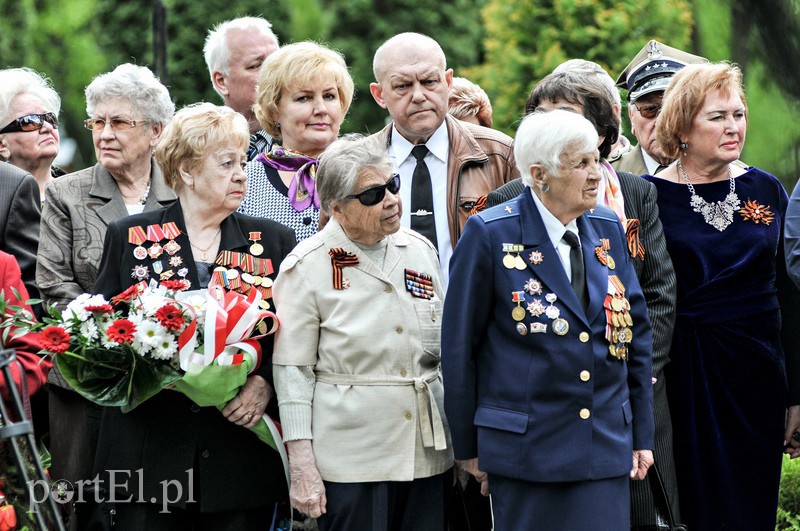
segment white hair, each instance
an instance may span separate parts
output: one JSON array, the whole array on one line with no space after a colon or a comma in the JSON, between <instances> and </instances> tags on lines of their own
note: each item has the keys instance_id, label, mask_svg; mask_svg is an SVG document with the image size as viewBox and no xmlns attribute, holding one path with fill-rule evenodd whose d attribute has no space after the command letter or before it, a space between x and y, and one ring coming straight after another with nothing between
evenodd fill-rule
<instances>
[{"instance_id":1,"label":"white hair","mask_svg":"<svg viewBox=\"0 0 800 531\"><path fill-rule=\"evenodd\" d=\"M158 79L148 67L125 63L116 67L113 71L98 75L85 89L86 103L86 111L90 117L94 115L98 103L111 99L121 99L129 101L133 107L142 119L163 125L169 123L175 111L175 106L170 97L169 91Z\"/></svg>"},{"instance_id":2,"label":"white hair","mask_svg":"<svg viewBox=\"0 0 800 531\"><path fill-rule=\"evenodd\" d=\"M526 115L517 131L514 143L514 155L523 183L530 188L534 185L530 169L531 164L540 164L549 176L558 178L562 155L568 150L583 151L597 150L598 136L593 124L581 115L573 112L561 110L539 111Z\"/></svg>"},{"instance_id":3,"label":"white hair","mask_svg":"<svg viewBox=\"0 0 800 531\"><path fill-rule=\"evenodd\" d=\"M276 45L279 45L279 40L272 30L272 23L259 16L245 16L225 21L213 27L209 32L205 40L203 52L208 71L215 89L219 93L213 81L213 72L218 71L227 76L229 72L229 67L231 58L227 40L227 32L235 29L242 30L257 29L263 36L274 39Z\"/></svg>"},{"instance_id":4,"label":"white hair","mask_svg":"<svg viewBox=\"0 0 800 531\"><path fill-rule=\"evenodd\" d=\"M29 95L38 99L48 111L58 115L61 108L61 99L50 83L48 79L29 68L24 67L0 70L0 128L18 117L10 115L10 108L12 100L19 95Z\"/></svg>"}]
</instances>

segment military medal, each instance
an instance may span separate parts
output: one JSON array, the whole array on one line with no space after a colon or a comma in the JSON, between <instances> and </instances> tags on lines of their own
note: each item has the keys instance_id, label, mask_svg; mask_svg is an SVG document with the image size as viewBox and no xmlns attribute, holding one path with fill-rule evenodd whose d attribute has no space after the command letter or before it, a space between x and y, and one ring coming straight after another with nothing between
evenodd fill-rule
<instances>
[{"instance_id":1,"label":"military medal","mask_svg":"<svg viewBox=\"0 0 800 531\"><path fill-rule=\"evenodd\" d=\"M557 297L554 293L550 293L545 296L546 301L551 304L545 309L545 315L550 319L556 319L560 316L560 312L558 308L553 305L557 301Z\"/></svg>"},{"instance_id":2,"label":"military medal","mask_svg":"<svg viewBox=\"0 0 800 531\"><path fill-rule=\"evenodd\" d=\"M169 265L173 267L180 267L183 263L183 259L179 256L173 256L169 258Z\"/></svg>"},{"instance_id":3,"label":"military medal","mask_svg":"<svg viewBox=\"0 0 800 531\"><path fill-rule=\"evenodd\" d=\"M163 264L161 261L157 261L152 264L153 271L157 274L161 274L163 270Z\"/></svg>"},{"instance_id":4,"label":"military medal","mask_svg":"<svg viewBox=\"0 0 800 531\"><path fill-rule=\"evenodd\" d=\"M531 333L546 333L547 328L547 324L546 323L534 322L535 323L530 323L530 329Z\"/></svg>"},{"instance_id":5,"label":"military medal","mask_svg":"<svg viewBox=\"0 0 800 531\"><path fill-rule=\"evenodd\" d=\"M530 263L534 265L538 265L542 263L543 261L543 256L542 252L537 250L538 251L532 251L529 255L529 259Z\"/></svg>"},{"instance_id":6,"label":"military medal","mask_svg":"<svg viewBox=\"0 0 800 531\"><path fill-rule=\"evenodd\" d=\"M607 323L605 336L609 343L609 354L614 358L624 361L628 359L628 346L634 337L631 329L633 322L629 312L630 302L624 297L625 287L616 275L608 275L608 289L603 305L606 313Z\"/></svg>"},{"instance_id":7,"label":"military medal","mask_svg":"<svg viewBox=\"0 0 800 531\"><path fill-rule=\"evenodd\" d=\"M149 277L149 272L147 266L141 264L133 267L132 270L131 277L135 279L140 281L145 279Z\"/></svg>"},{"instance_id":8,"label":"military medal","mask_svg":"<svg viewBox=\"0 0 800 531\"><path fill-rule=\"evenodd\" d=\"M564 319L559 317L554 320L552 324L552 330L556 335L563 336L567 334L569 330L569 326L568 322Z\"/></svg>"},{"instance_id":9,"label":"military medal","mask_svg":"<svg viewBox=\"0 0 800 531\"><path fill-rule=\"evenodd\" d=\"M523 336L527 334L527 328L525 324L520 322L518 322L516 326L516 328L519 334Z\"/></svg>"},{"instance_id":10,"label":"military medal","mask_svg":"<svg viewBox=\"0 0 800 531\"><path fill-rule=\"evenodd\" d=\"M527 309L530 314L534 317L538 317L545 312L545 308L540 299L533 299L533 301L527 305Z\"/></svg>"},{"instance_id":11,"label":"military medal","mask_svg":"<svg viewBox=\"0 0 800 531\"><path fill-rule=\"evenodd\" d=\"M614 270L615 268L615 262L612 256L611 255L607 255L607 260L609 269Z\"/></svg>"},{"instance_id":12,"label":"military medal","mask_svg":"<svg viewBox=\"0 0 800 531\"><path fill-rule=\"evenodd\" d=\"M524 250L524 246L520 244L514 244L514 252L516 252L515 261L515 268L520 271L525 270L527 266L522 258L519 253Z\"/></svg>"},{"instance_id":13,"label":"military medal","mask_svg":"<svg viewBox=\"0 0 800 531\"><path fill-rule=\"evenodd\" d=\"M143 228L139 226L128 228L129 235L128 238L129 243L136 245L133 251L134 257L138 260L144 260L147 256L147 250L141 245L146 239L146 235Z\"/></svg>"},{"instance_id":14,"label":"military medal","mask_svg":"<svg viewBox=\"0 0 800 531\"><path fill-rule=\"evenodd\" d=\"M435 295L431 275L420 273L410 269L404 269L404 274L406 289L412 296L431 300ZM264 279L269 281L271 285L271 279Z\"/></svg>"},{"instance_id":15,"label":"military medal","mask_svg":"<svg viewBox=\"0 0 800 531\"><path fill-rule=\"evenodd\" d=\"M162 255L163 249L160 244L161 243L156 242L147 249L147 252L151 259L156 259Z\"/></svg>"},{"instance_id":16,"label":"military medal","mask_svg":"<svg viewBox=\"0 0 800 531\"><path fill-rule=\"evenodd\" d=\"M516 321L521 321L525 318L526 310L520 306L525 300L524 291L513 291L512 294L512 301L517 303L517 305L512 311L512 318Z\"/></svg>"},{"instance_id":17,"label":"military medal","mask_svg":"<svg viewBox=\"0 0 800 531\"><path fill-rule=\"evenodd\" d=\"M542 288L541 282L535 279L531 278L526 283L524 289L528 294L533 295L540 295Z\"/></svg>"},{"instance_id":18,"label":"military medal","mask_svg":"<svg viewBox=\"0 0 800 531\"><path fill-rule=\"evenodd\" d=\"M171 257L181 250L181 247L175 240L181 233L175 222L169 222L163 225L163 237L169 240L163 247L163 250Z\"/></svg>"},{"instance_id":19,"label":"military medal","mask_svg":"<svg viewBox=\"0 0 800 531\"><path fill-rule=\"evenodd\" d=\"M175 255L175 254L181 250L181 246L174 240L169 240L164 246L163 248L166 253L171 256Z\"/></svg>"},{"instance_id":20,"label":"military medal","mask_svg":"<svg viewBox=\"0 0 800 531\"><path fill-rule=\"evenodd\" d=\"M250 247L249 250L252 255L259 256L263 253L264 250L262 245L259 242L261 238L261 231L254 231L249 233L249 240L253 241L253 243Z\"/></svg>"},{"instance_id":21,"label":"military medal","mask_svg":"<svg viewBox=\"0 0 800 531\"><path fill-rule=\"evenodd\" d=\"M508 269L514 269L516 264L515 257L510 254L513 252L514 244L508 243L503 243L502 246L503 252L507 253L506 254L503 259L503 265Z\"/></svg>"}]
</instances>

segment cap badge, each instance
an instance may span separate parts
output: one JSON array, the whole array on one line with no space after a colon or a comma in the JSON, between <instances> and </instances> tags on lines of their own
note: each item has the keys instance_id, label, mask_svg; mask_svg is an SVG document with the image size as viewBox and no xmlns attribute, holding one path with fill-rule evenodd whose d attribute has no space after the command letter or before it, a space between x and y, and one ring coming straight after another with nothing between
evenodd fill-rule
<instances>
[{"instance_id":1,"label":"cap badge","mask_svg":"<svg viewBox=\"0 0 800 531\"><path fill-rule=\"evenodd\" d=\"M650 59L656 59L662 56L662 52L659 45L657 41L650 41L647 47L648 57Z\"/></svg>"}]
</instances>

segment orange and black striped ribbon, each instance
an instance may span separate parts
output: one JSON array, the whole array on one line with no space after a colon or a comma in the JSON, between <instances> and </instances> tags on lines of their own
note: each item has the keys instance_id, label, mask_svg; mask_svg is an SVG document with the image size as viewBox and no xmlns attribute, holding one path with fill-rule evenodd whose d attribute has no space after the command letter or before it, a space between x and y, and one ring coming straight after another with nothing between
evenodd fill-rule
<instances>
[{"instance_id":1,"label":"orange and black striped ribbon","mask_svg":"<svg viewBox=\"0 0 800 531\"><path fill-rule=\"evenodd\" d=\"M482 195L477 199L470 212L470 216L477 214L481 212L486 209L487 195Z\"/></svg>"},{"instance_id":2,"label":"orange and black striped ribbon","mask_svg":"<svg viewBox=\"0 0 800 531\"><path fill-rule=\"evenodd\" d=\"M359 262L356 255L347 252L341 248L331 248L329 253L333 270L333 288L339 290L345 289L343 287L342 268L345 267L357 265Z\"/></svg>"},{"instance_id":3,"label":"orange and black striped ribbon","mask_svg":"<svg viewBox=\"0 0 800 531\"><path fill-rule=\"evenodd\" d=\"M645 257L645 249L641 241L639 234L640 223L639 219L627 219L625 225L627 244L629 252L632 258L639 258L643 260Z\"/></svg>"}]
</instances>

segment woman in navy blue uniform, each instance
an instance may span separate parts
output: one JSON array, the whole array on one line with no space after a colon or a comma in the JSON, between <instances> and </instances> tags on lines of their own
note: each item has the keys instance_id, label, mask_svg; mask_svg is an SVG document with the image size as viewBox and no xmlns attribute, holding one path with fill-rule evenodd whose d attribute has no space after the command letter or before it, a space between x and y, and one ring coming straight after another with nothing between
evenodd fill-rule
<instances>
[{"instance_id":1,"label":"woman in navy blue uniform","mask_svg":"<svg viewBox=\"0 0 800 531\"><path fill-rule=\"evenodd\" d=\"M451 261L451 283L445 299L442 350L446 413L450 422L456 462L481 482L483 493L492 492L495 529L621 530L630 527L629 478L643 479L653 460L653 423L651 369L652 337L645 302L630 259L622 227L614 212L596 203L600 176L597 132L589 121L576 113L555 110L528 115L522 122L515 141L515 157L526 188L514 199L469 218Z\"/></svg>"}]
</instances>

